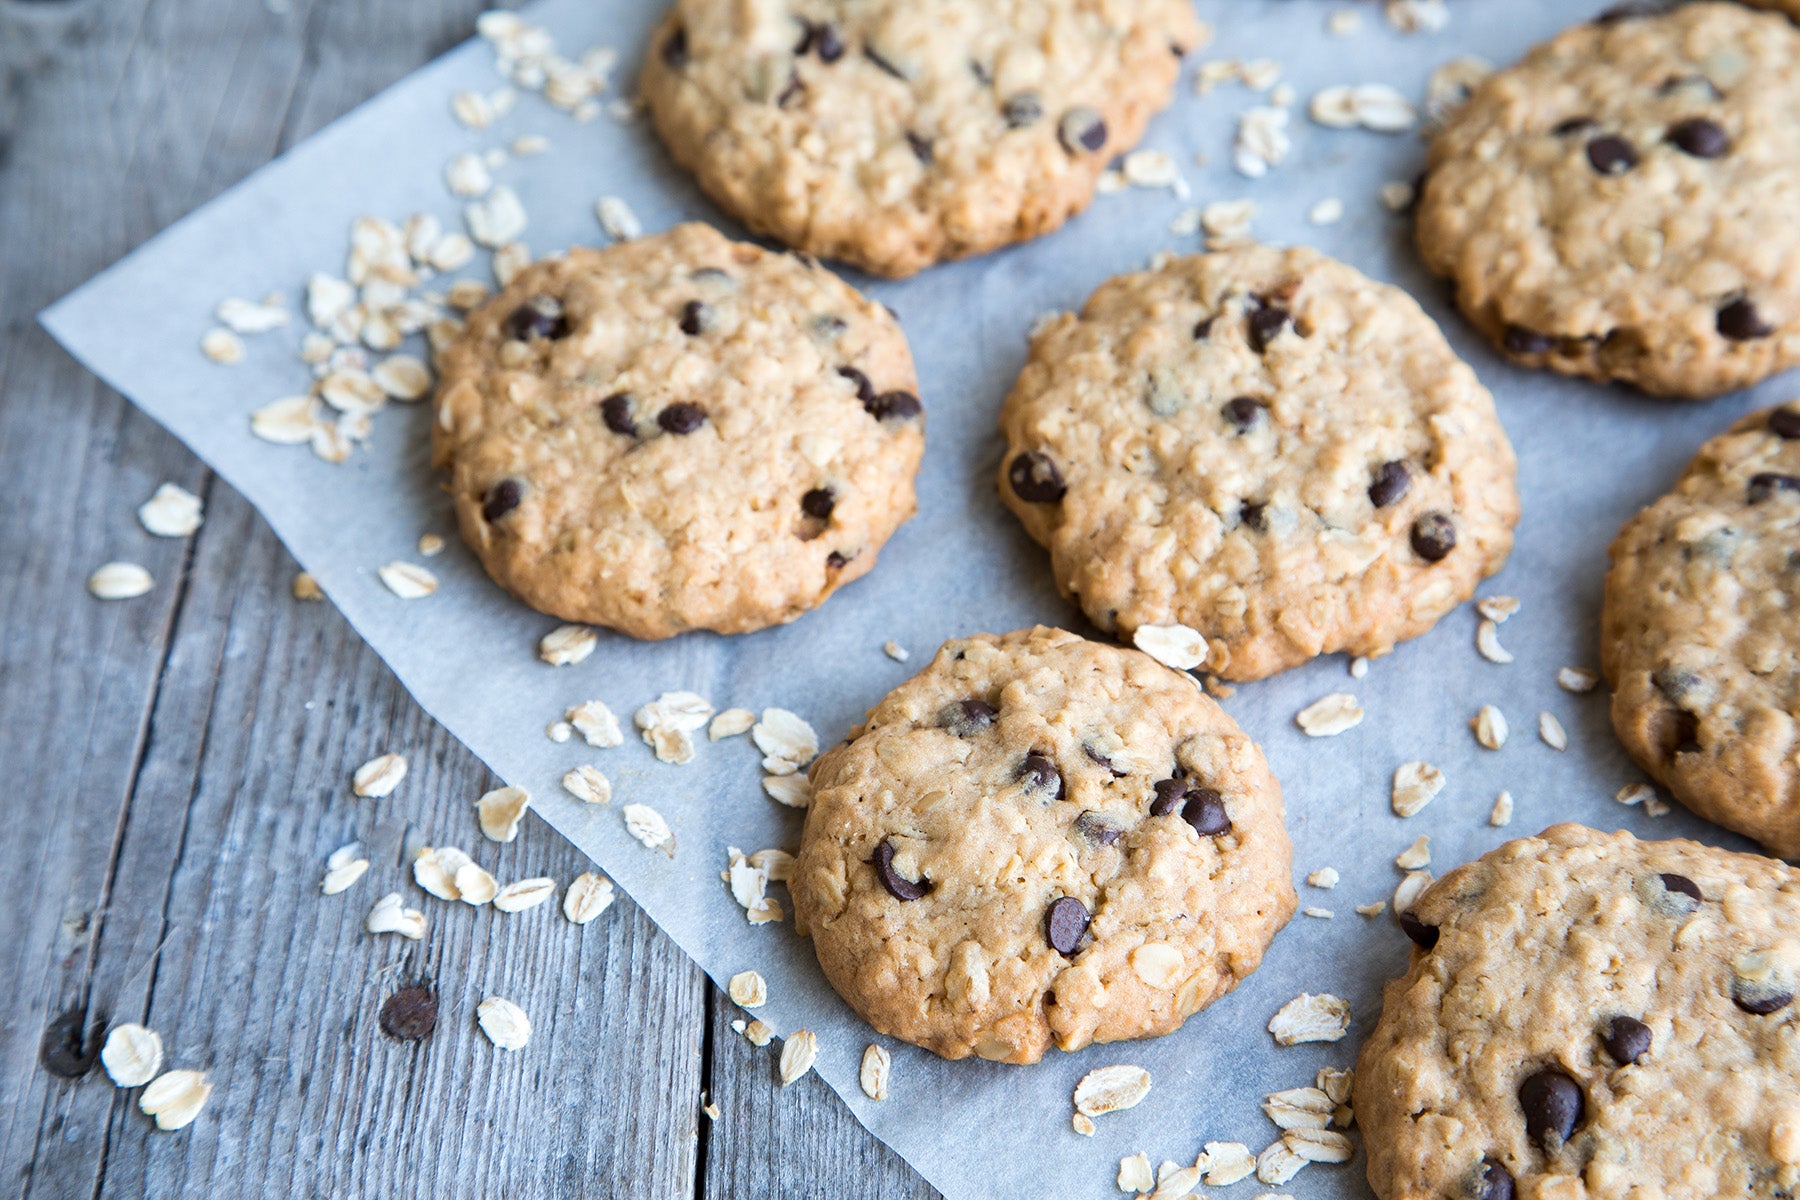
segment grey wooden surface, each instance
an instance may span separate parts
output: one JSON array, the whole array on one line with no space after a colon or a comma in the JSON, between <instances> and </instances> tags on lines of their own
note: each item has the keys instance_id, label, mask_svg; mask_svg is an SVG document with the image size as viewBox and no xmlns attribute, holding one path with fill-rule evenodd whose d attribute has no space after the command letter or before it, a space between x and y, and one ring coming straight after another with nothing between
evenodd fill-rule
<instances>
[{"instance_id":1,"label":"grey wooden surface","mask_svg":"<svg viewBox=\"0 0 1800 1200\"><path fill-rule=\"evenodd\" d=\"M165 433L83 373L34 325L34 312L141 241L368 96L470 34L478 0L291 0L280 13L255 0L0 0L0 476L7 484L0 538L1 877L9 891L0 958L0 1196L159 1197L930 1197L936 1193L869 1136L816 1078L779 1089L772 1059L730 1031L731 1006L628 901L581 930L549 906L517 916L432 905L433 935L417 945L362 932L372 886L330 900L317 894L323 858L358 837L389 876L431 832L466 827L468 800L493 784L485 769L430 721L332 609L288 597L294 565L257 516ZM206 1069L217 1090L192 1128L162 1134L98 1071L66 1080L42 1065L45 1027L71 1012L92 1046L110 1022L143 1021L163 1035L170 1065ZM424 977L440 989L439 1030L423 1044L400 1044L380 1034L375 1015L395 987ZM132 512L165 479L204 495L207 523L188 541L147 538ZM500 853L498 875L571 878L586 867L579 854L535 823ZM473 1026L475 1003L497 992L527 1007L537 1034L521 1054L498 1054ZM347 771L388 748L412 760L403 802L375 805L349 797ZM160 585L141 600L104 605L84 593L85 575L113 557L144 562ZM704 1091L723 1109L716 1123L700 1112Z\"/></svg>"}]
</instances>

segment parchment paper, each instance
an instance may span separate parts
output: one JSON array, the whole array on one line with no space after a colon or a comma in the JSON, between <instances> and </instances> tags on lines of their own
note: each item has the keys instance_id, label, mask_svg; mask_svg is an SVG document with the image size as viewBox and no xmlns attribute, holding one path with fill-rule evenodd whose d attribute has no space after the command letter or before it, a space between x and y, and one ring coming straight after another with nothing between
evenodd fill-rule
<instances>
[{"instance_id":1,"label":"parchment paper","mask_svg":"<svg viewBox=\"0 0 1800 1200\"><path fill-rule=\"evenodd\" d=\"M462 550L427 458L424 405L379 413L372 445L339 467L249 436L249 411L306 386L294 328L252 340L247 363L217 367L196 349L218 300L284 289L296 310L309 271L340 271L352 218L428 211L460 224L441 172L450 155L541 131L555 150L499 172L526 200L535 252L602 239L591 208L600 194L624 195L653 230L690 217L728 224L670 166L645 124L576 123L531 95L491 131L466 131L449 114L453 90L499 86L486 46L467 45L401 83L161 236L49 311L45 323L87 365L178 435L252 503L422 704L504 778L534 792L537 812L606 869L717 981L752 966L769 978L771 1002L758 1014L783 1033L809 1027L821 1041L817 1068L866 1124L947 1195L962 1200L1110 1194L1120 1155L1192 1162L1204 1140L1240 1140L1259 1151L1278 1134L1257 1107L1266 1092L1311 1082L1319 1065L1347 1066L1378 1012L1380 983L1403 968L1407 943L1389 918L1361 919L1353 906L1390 896L1400 876L1392 857L1427 832L1436 872L1561 819L1743 846L1681 810L1657 820L1610 797L1638 776L1612 740L1602 693L1580 698L1557 689L1557 667L1593 664L1605 548L1622 520L1663 491L1699 442L1752 406L1792 394L1783 383L1703 407L1666 403L1504 366L1461 322L1410 253L1406 225L1376 202L1381 183L1414 177L1423 156L1417 137L1323 130L1304 119L1304 101L1327 84L1389 80L1418 97L1433 66L1464 52L1503 62L1600 2L1459 3L1444 33L1399 35L1367 4L1359 34L1334 39L1324 29L1337 0L1215 0L1197 5L1219 36L1199 58L1273 56L1298 92L1292 157L1258 183L1229 168L1235 116L1264 98L1231 84L1202 99L1186 83L1147 139L1180 161L1199 202L1250 195L1265 240L1310 243L1419 295L1492 389L1519 452L1525 513L1511 564L1485 591L1519 595L1524 608L1501 632L1518 661L1499 667L1475 655L1473 612L1460 611L1353 682L1337 657L1243 689L1225 705L1264 746L1286 790L1298 877L1329 864L1344 874L1334 892L1301 887L1303 904L1334 908L1334 920L1297 917L1247 984L1166 1039L1053 1056L1033 1069L941 1060L893 1042L892 1098L875 1104L857 1089L857 1063L872 1034L829 990L790 922L752 929L719 880L728 847L795 846L801 818L761 795L756 754L744 739L709 745L685 768L659 764L635 737L613 751L550 743L543 728L570 704L599 696L624 718L666 689L691 688L723 707L781 704L808 716L828 744L951 635L1080 621L1049 584L1046 558L997 502L995 417L1041 311L1076 306L1107 276L1199 241L1167 232L1182 204L1165 191L1106 196L1059 235L872 291L899 311L917 356L930 421L919 516L888 545L876 572L790 627L730 640L702 634L646 645L609 635L583 665L554 670L535 659L536 640L556 624L509 600ZM528 11L570 52L605 41L623 52L626 87L658 6L639 0L549 0ZM1070 1089L1088 1069L1121 1061L1147 1066L1156 1086L1138 1109L1101 1118L1093 1140L1070 1131ZM1355 1008L1351 1036L1336 1044L1277 1049L1264 1026L1299 991L1341 993ZM449 535L436 596L405 603L380 585L375 568L414 552L423 530ZM1390 773L1410 758L1439 764L1450 785L1421 816L1403 822L1389 812ZM1369 717L1332 741L1309 741L1292 722L1301 706L1338 689L1357 693ZM629 839L618 810L633 800L652 804L672 822L680 847L673 861ZM1282 1191L1315 1197L1366 1197L1359 1156L1350 1166L1313 1165ZM586 807L560 792L560 775L591 760L614 778L613 805ZM1501 752L1478 749L1466 722L1486 702L1502 707L1514 733ZM1534 736L1540 709L1560 716L1571 744L1559 754ZM1327 195L1344 199L1343 222L1314 228L1304 214ZM1503 787L1518 800L1510 829L1488 827L1489 805ZM491 861L473 824L437 834ZM882 655L887 638L913 651L909 667ZM1250 1179L1221 1193L1246 1198L1268 1189Z\"/></svg>"}]
</instances>

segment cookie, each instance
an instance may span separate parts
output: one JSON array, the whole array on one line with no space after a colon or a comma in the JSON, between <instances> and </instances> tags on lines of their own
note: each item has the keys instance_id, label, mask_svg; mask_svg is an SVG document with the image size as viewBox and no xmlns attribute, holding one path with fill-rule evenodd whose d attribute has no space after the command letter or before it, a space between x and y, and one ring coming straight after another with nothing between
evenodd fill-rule
<instances>
[{"instance_id":1,"label":"cookie","mask_svg":"<svg viewBox=\"0 0 1800 1200\"><path fill-rule=\"evenodd\" d=\"M602 250L580 249L526 268L500 295L470 315L463 335L441 356L433 461L447 472L461 533L494 580L536 609L570 621L603 625L640 638L663 638L697 628L737 634L792 620L872 568L883 543L915 510L914 480L923 450L923 417L908 343L892 314L813 262L729 241L707 226L692 224Z\"/></svg>"},{"instance_id":2,"label":"cookie","mask_svg":"<svg viewBox=\"0 0 1800 1200\"><path fill-rule=\"evenodd\" d=\"M652 39L640 86L656 128L676 160L722 208L751 228L811 253L844 260L876 274L902 278L938 261L978 254L1051 231L1087 205L1107 164L1136 144L1153 114L1169 102L1184 53L1206 39L1186 0L717 0L678 0Z\"/></svg>"},{"instance_id":3,"label":"cookie","mask_svg":"<svg viewBox=\"0 0 1800 1200\"><path fill-rule=\"evenodd\" d=\"M1193 681L1141 654L1041 628L949 641L925 670L886 696L848 740L821 757L810 773L814 792L792 881L798 928L812 937L823 971L840 994L876 1029L947 1056L1031 1064L1048 1050L1169 1033L1251 973L1296 906L1281 792L1258 747Z\"/></svg>"},{"instance_id":4,"label":"cookie","mask_svg":"<svg viewBox=\"0 0 1800 1200\"><path fill-rule=\"evenodd\" d=\"M1800 1189L1800 1009L1791 1002L1800 980L1800 872L1772 860L1681 841L1652 842L1561 824L1534 838L1513 841L1438 880L1416 903L1407 926L1416 943L1408 973L1386 986L1382 1016L1361 1051L1353 1092L1370 1182L1379 1200L1558 1200L1784 1200Z\"/></svg>"},{"instance_id":5,"label":"cookie","mask_svg":"<svg viewBox=\"0 0 1800 1200\"><path fill-rule=\"evenodd\" d=\"M1756 839L1781 857L1800 858L1800 658L1800 609L1793 603L1800 567L1800 402L1749 415L1704 445L1670 493L1626 523L1612 547L1602 618L1602 667L1612 691L1612 722L1626 749L1648 774L1701 816Z\"/></svg>"},{"instance_id":6,"label":"cookie","mask_svg":"<svg viewBox=\"0 0 1800 1200\"><path fill-rule=\"evenodd\" d=\"M1800 197L1800 31L1780 15L1713 1L1653 14L1628 8L1566 31L1484 82L1433 139L1417 212L1417 241L1428 268L1452 281L1460 308L1509 358L1524 365L1628 384L1658 395L1701 399L1743 387L1800 362L1800 235L1789 218Z\"/></svg>"},{"instance_id":7,"label":"cookie","mask_svg":"<svg viewBox=\"0 0 1800 1200\"><path fill-rule=\"evenodd\" d=\"M1053 317L1035 335L1027 364L1004 407L1000 494L1034 538L1049 548L1057 583L1098 628L1127 638L1143 626L1186 625L1209 641L1205 669L1233 680L1257 679L1335 650L1373 657L1428 629L1505 562L1518 514L1514 455L1487 393L1414 300L1312 250L1250 246L1168 262L1103 284L1080 314Z\"/></svg>"}]
</instances>

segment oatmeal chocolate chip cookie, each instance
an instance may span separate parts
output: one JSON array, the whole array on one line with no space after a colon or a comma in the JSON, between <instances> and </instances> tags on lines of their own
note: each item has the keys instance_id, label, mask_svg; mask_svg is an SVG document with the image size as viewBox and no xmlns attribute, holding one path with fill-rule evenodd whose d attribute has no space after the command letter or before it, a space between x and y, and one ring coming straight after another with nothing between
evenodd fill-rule
<instances>
[{"instance_id":1,"label":"oatmeal chocolate chip cookie","mask_svg":"<svg viewBox=\"0 0 1800 1200\"><path fill-rule=\"evenodd\" d=\"M1048 1050L1169 1033L1250 974L1296 907L1281 792L1258 747L1193 681L1142 654L1039 628L948 642L924 671L886 696L848 741L822 756L811 772L814 793L791 886L800 930L812 936L823 971L840 994L878 1030L952 1057L1034 1063Z\"/></svg>"},{"instance_id":2,"label":"oatmeal chocolate chip cookie","mask_svg":"<svg viewBox=\"0 0 1800 1200\"><path fill-rule=\"evenodd\" d=\"M1628 522L1612 547L1603 608L1602 665L1611 688L1613 725L1629 753L1652 777L1705 818L1756 839L1781 857L1800 858L1800 608L1793 602L1800 583L1800 402L1749 415L1703 446L1671 492Z\"/></svg>"},{"instance_id":3,"label":"oatmeal chocolate chip cookie","mask_svg":"<svg viewBox=\"0 0 1800 1200\"><path fill-rule=\"evenodd\" d=\"M1603 380L1620 380L1656 394L1700 399L1750 384L1800 362L1800 241L1790 219L1800 197L1800 32L1781 15L1715 2L1687 4L1665 14L1626 9L1564 32L1481 84L1433 141L1418 209L1417 240L1429 269L1452 280L1463 312L1515 362Z\"/></svg>"},{"instance_id":4,"label":"oatmeal chocolate chip cookie","mask_svg":"<svg viewBox=\"0 0 1800 1200\"><path fill-rule=\"evenodd\" d=\"M580 249L525 269L501 295L470 315L465 333L443 356L433 443L435 465L447 470L462 534L494 579L529 605L563 619L604 625L640 638L662 638L696 628L736 634L792 620L871 568L883 543L915 510L914 479L923 449L922 413L909 348L893 316L815 263L729 241L707 226L692 224L599 251Z\"/></svg>"},{"instance_id":5,"label":"oatmeal chocolate chip cookie","mask_svg":"<svg viewBox=\"0 0 1800 1200\"><path fill-rule=\"evenodd\" d=\"M1140 626L1183 624L1204 633L1210 649L1204 668L1230 680L1256 679L1333 651L1375 656L1428 629L1505 562L1518 514L1514 456L1487 392L1412 299L1312 250L1251 246L1167 263L1102 285L1079 315L1060 315L1043 326L1001 417L1008 448L1001 470L1001 497L1050 553L1058 585L1098 627L1128 638Z\"/></svg>"},{"instance_id":6,"label":"oatmeal chocolate chip cookie","mask_svg":"<svg viewBox=\"0 0 1800 1200\"><path fill-rule=\"evenodd\" d=\"M720 206L750 227L801 249L890 276L908 276L937 261L977 254L1051 231L1086 206L1106 165L1137 142L1149 120L1170 98L1183 54L1206 37L1187 0L679 0L652 39L641 86L656 127L676 159Z\"/></svg>"},{"instance_id":7,"label":"oatmeal chocolate chip cookie","mask_svg":"<svg viewBox=\"0 0 1800 1200\"><path fill-rule=\"evenodd\" d=\"M1800 978L1800 872L1770 859L1680 841L1650 842L1566 824L1508 844L1444 876L1412 908L1415 947L1408 973L1387 985L1381 1020L1363 1047L1355 1077L1354 1108L1368 1155L1368 1179L1380 1200L1641 1200L1784 1200L1800 1189L1800 1008L1792 1003Z\"/></svg>"}]
</instances>

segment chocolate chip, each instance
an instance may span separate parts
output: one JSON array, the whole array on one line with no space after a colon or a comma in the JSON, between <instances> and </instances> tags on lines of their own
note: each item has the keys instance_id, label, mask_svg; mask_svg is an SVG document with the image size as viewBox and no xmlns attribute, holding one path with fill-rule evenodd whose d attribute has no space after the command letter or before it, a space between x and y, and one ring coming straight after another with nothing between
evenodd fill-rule
<instances>
[{"instance_id":1,"label":"chocolate chip","mask_svg":"<svg viewBox=\"0 0 1800 1200\"><path fill-rule=\"evenodd\" d=\"M835 507L836 497L835 491L827 486L810 490L803 495L801 502L802 511L807 515L820 520L829 520Z\"/></svg>"},{"instance_id":2,"label":"chocolate chip","mask_svg":"<svg viewBox=\"0 0 1800 1200\"><path fill-rule=\"evenodd\" d=\"M1768 419L1768 429L1786 441L1800 438L1800 413L1784 406L1771 412Z\"/></svg>"},{"instance_id":3,"label":"chocolate chip","mask_svg":"<svg viewBox=\"0 0 1800 1200\"><path fill-rule=\"evenodd\" d=\"M710 321L710 313L705 304L698 300L690 300L684 306L680 320L680 330L688 336L698 336L707 328Z\"/></svg>"},{"instance_id":4,"label":"chocolate chip","mask_svg":"<svg viewBox=\"0 0 1800 1200\"><path fill-rule=\"evenodd\" d=\"M1084 745L1083 749L1085 756L1093 762L1107 770L1115 778L1123 778L1128 776L1129 772L1118 767L1112 759L1090 746Z\"/></svg>"},{"instance_id":5,"label":"chocolate chip","mask_svg":"<svg viewBox=\"0 0 1800 1200\"><path fill-rule=\"evenodd\" d=\"M902 421L917 418L922 412L922 405L918 397L906 391L898 390L880 394L865 404L866 410L879 421Z\"/></svg>"},{"instance_id":6,"label":"chocolate chip","mask_svg":"<svg viewBox=\"0 0 1800 1200\"><path fill-rule=\"evenodd\" d=\"M795 100L806 92L806 86L796 71L791 73L787 84L775 99L776 106L785 109Z\"/></svg>"},{"instance_id":7,"label":"chocolate chip","mask_svg":"<svg viewBox=\"0 0 1800 1200\"><path fill-rule=\"evenodd\" d=\"M658 414L657 423L665 431L671 434L684 435L693 433L705 423L707 415L704 409L698 405L684 402L680 402L667 406Z\"/></svg>"},{"instance_id":8,"label":"chocolate chip","mask_svg":"<svg viewBox=\"0 0 1800 1200\"><path fill-rule=\"evenodd\" d=\"M827 557L826 564L829 570L841 570L852 561L854 555L847 556L839 551L833 551Z\"/></svg>"},{"instance_id":9,"label":"chocolate chip","mask_svg":"<svg viewBox=\"0 0 1800 1200\"><path fill-rule=\"evenodd\" d=\"M1209 340L1217 316L1209 316L1196 323L1193 330L1193 337L1197 340Z\"/></svg>"},{"instance_id":10,"label":"chocolate chip","mask_svg":"<svg viewBox=\"0 0 1800 1200\"><path fill-rule=\"evenodd\" d=\"M1754 340L1770 336L1775 331L1762 317L1751 301L1745 298L1737 298L1719 309L1716 322L1717 331L1728 340L1739 341Z\"/></svg>"},{"instance_id":11,"label":"chocolate chip","mask_svg":"<svg viewBox=\"0 0 1800 1200\"><path fill-rule=\"evenodd\" d=\"M1515 1181L1510 1171L1500 1162L1490 1157L1483 1160L1475 1188L1475 1200L1514 1200L1516 1193Z\"/></svg>"},{"instance_id":12,"label":"chocolate chip","mask_svg":"<svg viewBox=\"0 0 1800 1200\"><path fill-rule=\"evenodd\" d=\"M841 35L832 24L820 24L812 28L812 47L822 62L829 64L837 62L847 50Z\"/></svg>"},{"instance_id":13,"label":"chocolate chip","mask_svg":"<svg viewBox=\"0 0 1800 1200\"><path fill-rule=\"evenodd\" d=\"M890 839L884 839L876 848L870 862L874 866L882 884L891 895L902 901L913 901L921 898L931 890L932 885L927 880L911 881L898 874L893 865L895 849Z\"/></svg>"},{"instance_id":14,"label":"chocolate chip","mask_svg":"<svg viewBox=\"0 0 1800 1200\"><path fill-rule=\"evenodd\" d=\"M1411 472L1406 462L1397 460L1382 464L1377 470L1368 491L1371 502L1376 508L1385 508L1397 503L1407 495L1412 481Z\"/></svg>"},{"instance_id":15,"label":"chocolate chip","mask_svg":"<svg viewBox=\"0 0 1800 1200\"><path fill-rule=\"evenodd\" d=\"M1433 563L1441 561L1454 549L1457 539L1455 526L1450 517L1440 512L1432 512L1421 515L1414 523L1410 537L1411 545L1420 558Z\"/></svg>"},{"instance_id":16,"label":"chocolate chip","mask_svg":"<svg viewBox=\"0 0 1800 1200\"><path fill-rule=\"evenodd\" d=\"M1033 752L1025 758L1020 768L1018 777L1028 790L1053 793L1056 799L1062 799L1066 794L1066 787L1061 773L1052 761L1044 754Z\"/></svg>"},{"instance_id":17,"label":"chocolate chip","mask_svg":"<svg viewBox=\"0 0 1800 1200\"><path fill-rule=\"evenodd\" d=\"M1780 1011L1792 1004L1794 998L1791 992L1778 989L1758 988L1747 985L1741 981L1733 980L1732 997L1735 1005L1742 1010L1753 1015L1766 1016Z\"/></svg>"},{"instance_id":18,"label":"chocolate chip","mask_svg":"<svg viewBox=\"0 0 1800 1200\"><path fill-rule=\"evenodd\" d=\"M1409 912L1402 912L1397 915L1398 922L1403 932L1420 948L1428 952L1433 949L1439 940L1440 932L1438 927L1424 923Z\"/></svg>"},{"instance_id":19,"label":"chocolate chip","mask_svg":"<svg viewBox=\"0 0 1800 1200\"><path fill-rule=\"evenodd\" d=\"M1219 792L1209 788L1199 788L1189 793L1182 811L1183 818L1202 837L1220 836L1231 831L1232 825L1223 798Z\"/></svg>"},{"instance_id":20,"label":"chocolate chip","mask_svg":"<svg viewBox=\"0 0 1800 1200\"><path fill-rule=\"evenodd\" d=\"M557 339L567 336L569 328L561 303L554 297L540 295L531 297L508 315L503 324L503 332L510 341L528 341L534 338Z\"/></svg>"},{"instance_id":21,"label":"chocolate chip","mask_svg":"<svg viewBox=\"0 0 1800 1200\"><path fill-rule=\"evenodd\" d=\"M1104 148L1108 139L1108 128L1101 114L1093 108L1083 106L1071 109L1063 115L1058 126L1059 139L1065 150L1072 155L1079 155L1085 152L1098 152Z\"/></svg>"},{"instance_id":22,"label":"chocolate chip","mask_svg":"<svg viewBox=\"0 0 1800 1200\"><path fill-rule=\"evenodd\" d=\"M1554 136L1567 136L1575 133L1584 132L1595 127L1597 123L1593 118L1586 116L1575 116L1564 120L1555 125L1551 131Z\"/></svg>"},{"instance_id":23,"label":"chocolate chip","mask_svg":"<svg viewBox=\"0 0 1800 1200\"><path fill-rule=\"evenodd\" d=\"M1178 810L1182 805L1188 792L1186 780L1173 778L1157 781L1153 786L1154 796L1149 811L1152 816L1161 816L1168 815Z\"/></svg>"},{"instance_id":24,"label":"chocolate chip","mask_svg":"<svg viewBox=\"0 0 1800 1200\"><path fill-rule=\"evenodd\" d=\"M661 48L661 56L666 65L676 68L684 67L689 62L689 49L686 29L678 26L664 42Z\"/></svg>"},{"instance_id":25,"label":"chocolate chip","mask_svg":"<svg viewBox=\"0 0 1800 1200\"><path fill-rule=\"evenodd\" d=\"M1247 502L1240 507L1240 519L1243 525L1257 532L1265 532L1267 507L1265 503Z\"/></svg>"},{"instance_id":26,"label":"chocolate chip","mask_svg":"<svg viewBox=\"0 0 1800 1200\"><path fill-rule=\"evenodd\" d=\"M917 159L924 165L931 165L934 160L934 152L931 140L919 134L909 131L905 136L909 146Z\"/></svg>"},{"instance_id":27,"label":"chocolate chip","mask_svg":"<svg viewBox=\"0 0 1800 1200\"><path fill-rule=\"evenodd\" d=\"M1289 323L1292 314L1287 310L1277 306L1266 306L1253 311L1249 316L1247 326L1247 338L1252 349L1258 353L1264 353L1269 345Z\"/></svg>"},{"instance_id":28,"label":"chocolate chip","mask_svg":"<svg viewBox=\"0 0 1800 1200\"><path fill-rule=\"evenodd\" d=\"M1265 412L1264 406L1254 399L1247 397L1238 397L1226 403L1221 410L1224 419L1240 433L1248 432L1259 423Z\"/></svg>"},{"instance_id":29,"label":"chocolate chip","mask_svg":"<svg viewBox=\"0 0 1800 1200\"><path fill-rule=\"evenodd\" d=\"M1507 352L1517 355L1537 355L1550 352L1556 345L1555 338L1518 325L1507 325L1502 337L1502 345Z\"/></svg>"},{"instance_id":30,"label":"chocolate chip","mask_svg":"<svg viewBox=\"0 0 1800 1200\"><path fill-rule=\"evenodd\" d=\"M1645 1023L1629 1016L1620 1015L1612 1018L1602 1033L1602 1041L1608 1054L1621 1066L1635 1065L1650 1051L1653 1039L1652 1031Z\"/></svg>"},{"instance_id":31,"label":"chocolate chip","mask_svg":"<svg viewBox=\"0 0 1800 1200\"><path fill-rule=\"evenodd\" d=\"M438 1000L433 988L425 984L414 984L397 990L383 1003L378 1016L378 1024L383 1033L392 1038L403 1041L418 1041L427 1037L434 1031L438 1014Z\"/></svg>"},{"instance_id":32,"label":"chocolate chip","mask_svg":"<svg viewBox=\"0 0 1800 1200\"><path fill-rule=\"evenodd\" d=\"M1695 907L1705 899L1700 887L1691 879L1683 875L1672 873L1662 873L1660 878L1667 892L1673 895L1677 894L1685 896L1696 902Z\"/></svg>"},{"instance_id":33,"label":"chocolate chip","mask_svg":"<svg viewBox=\"0 0 1800 1200\"><path fill-rule=\"evenodd\" d=\"M1682 121L1669 129L1667 136L1669 141L1685 153L1701 159L1716 159L1727 153L1730 148L1730 139L1724 129L1714 121L1700 116Z\"/></svg>"},{"instance_id":34,"label":"chocolate chip","mask_svg":"<svg viewBox=\"0 0 1800 1200\"><path fill-rule=\"evenodd\" d=\"M1074 829L1085 839L1096 846L1111 846L1122 836L1124 831L1112 823L1100 813L1090 810L1079 815L1074 823Z\"/></svg>"},{"instance_id":35,"label":"chocolate chip","mask_svg":"<svg viewBox=\"0 0 1800 1200\"><path fill-rule=\"evenodd\" d=\"M896 79L907 81L907 75L896 65L885 57L872 47L865 47L863 52L866 59L885 73Z\"/></svg>"},{"instance_id":36,"label":"chocolate chip","mask_svg":"<svg viewBox=\"0 0 1800 1200\"><path fill-rule=\"evenodd\" d=\"M634 437L638 429L632 414L633 398L629 393L618 393L606 398L600 406L604 423L610 431Z\"/></svg>"},{"instance_id":37,"label":"chocolate chip","mask_svg":"<svg viewBox=\"0 0 1800 1200\"><path fill-rule=\"evenodd\" d=\"M1560 1148L1574 1132L1584 1116L1585 1098L1581 1085L1557 1067L1547 1067L1526 1078L1518 1089L1518 1099L1525 1118L1526 1130L1531 1141L1540 1147L1553 1152Z\"/></svg>"},{"instance_id":38,"label":"chocolate chip","mask_svg":"<svg viewBox=\"0 0 1800 1200\"><path fill-rule=\"evenodd\" d=\"M485 521L491 524L518 507L523 498L523 486L517 479L502 479L489 487L485 496L482 509L482 516Z\"/></svg>"},{"instance_id":39,"label":"chocolate chip","mask_svg":"<svg viewBox=\"0 0 1800 1200\"><path fill-rule=\"evenodd\" d=\"M101 1042L96 1029L94 1038L88 1038L86 1033L87 1011L82 1008L72 1008L62 1013L47 1024L40 1040L39 1058L44 1069L53 1075L67 1079L77 1079L89 1074L98 1059Z\"/></svg>"},{"instance_id":40,"label":"chocolate chip","mask_svg":"<svg viewBox=\"0 0 1800 1200\"><path fill-rule=\"evenodd\" d=\"M1047 941L1054 950L1067 957L1073 957L1089 926L1090 916L1085 906L1076 898L1064 896L1052 902L1047 911L1045 925Z\"/></svg>"},{"instance_id":41,"label":"chocolate chip","mask_svg":"<svg viewBox=\"0 0 1800 1200\"><path fill-rule=\"evenodd\" d=\"M866 374L852 366L845 365L837 368L838 375L852 382L855 387L859 401L868 406L875 398L873 386Z\"/></svg>"},{"instance_id":42,"label":"chocolate chip","mask_svg":"<svg viewBox=\"0 0 1800 1200\"><path fill-rule=\"evenodd\" d=\"M1606 135L1592 139L1587 145L1586 152L1590 164L1595 171L1604 175L1620 175L1634 168L1638 162L1638 154L1630 141L1618 135Z\"/></svg>"},{"instance_id":43,"label":"chocolate chip","mask_svg":"<svg viewBox=\"0 0 1800 1200\"><path fill-rule=\"evenodd\" d=\"M1038 122L1043 116L1043 105L1037 94L1030 92L1022 92L1008 98L1002 106L1002 114L1009 128L1017 129Z\"/></svg>"},{"instance_id":44,"label":"chocolate chip","mask_svg":"<svg viewBox=\"0 0 1800 1200\"><path fill-rule=\"evenodd\" d=\"M951 705L940 714L939 725L959 737L968 737L984 731L993 725L997 717L997 711L994 706L980 699L969 699Z\"/></svg>"},{"instance_id":45,"label":"chocolate chip","mask_svg":"<svg viewBox=\"0 0 1800 1200\"><path fill-rule=\"evenodd\" d=\"M1747 487L1747 501L1752 504L1761 503L1779 492L1789 492L1800 491L1800 477L1775 473L1758 473L1751 478Z\"/></svg>"},{"instance_id":46,"label":"chocolate chip","mask_svg":"<svg viewBox=\"0 0 1800 1200\"><path fill-rule=\"evenodd\" d=\"M1008 482L1017 496L1028 503L1053 503L1061 501L1067 492L1067 486L1057 466L1047 455L1037 452L1024 452L1014 458L1008 469Z\"/></svg>"}]
</instances>

